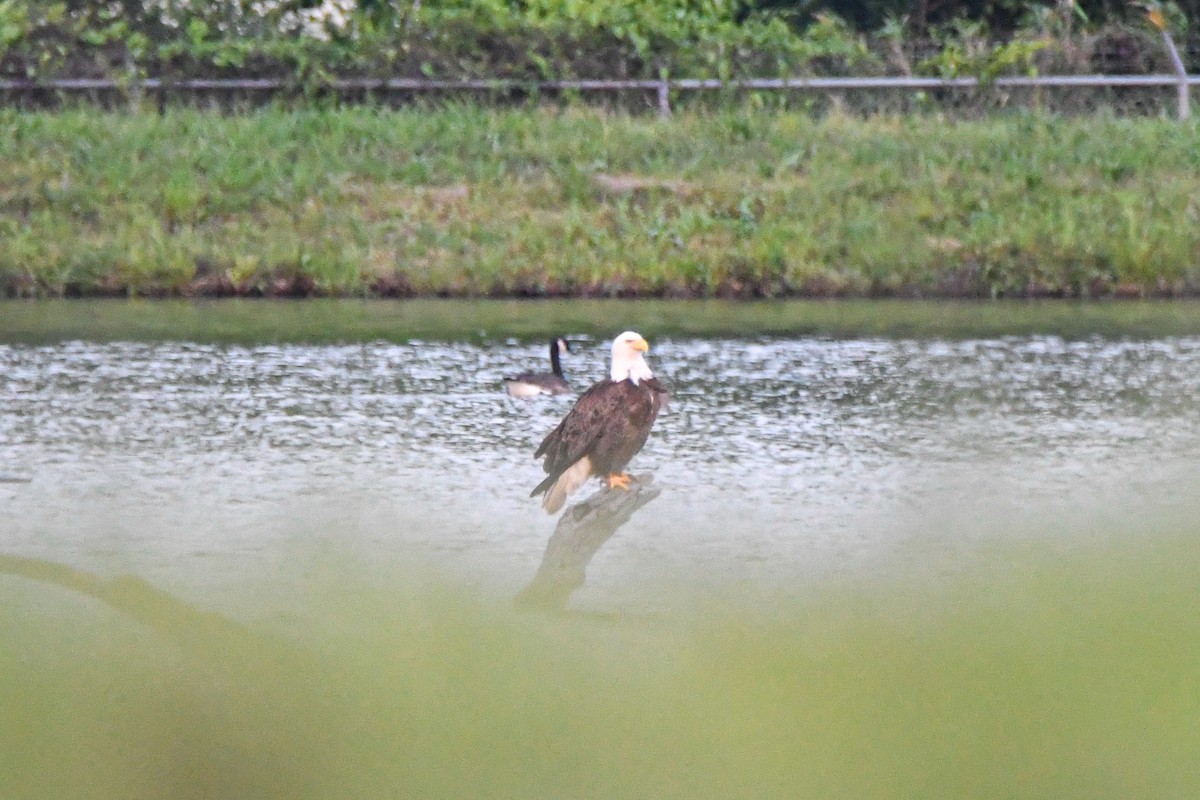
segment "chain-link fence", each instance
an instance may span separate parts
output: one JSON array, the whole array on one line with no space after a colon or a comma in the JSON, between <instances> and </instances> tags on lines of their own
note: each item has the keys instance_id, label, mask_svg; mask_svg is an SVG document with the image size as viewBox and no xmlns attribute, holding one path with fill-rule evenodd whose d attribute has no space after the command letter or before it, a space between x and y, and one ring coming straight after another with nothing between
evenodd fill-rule
<instances>
[{"instance_id":1,"label":"chain-link fence","mask_svg":"<svg viewBox=\"0 0 1200 800\"><path fill-rule=\"evenodd\" d=\"M933 113L969 118L1011 109L1038 110L1054 114L1175 115L1180 109L1179 80L1159 34L1140 28L1112 28L1096 34L1010 43L962 41L864 39L862 48L850 56L813 58L788 70L786 76L763 77L754 57L739 65L741 78L673 78L669 65L661 66L661 79L629 78L634 66L609 58L590 63L585 76L550 80L511 76L468 75L441 80L416 73L401 64L373 71L373 75L298 75L261 65L236 72L213 70L216 76L206 76L203 69L144 76L135 71L116 77L0 78L0 104L42 108L83 101L103 105L211 106L227 109L272 103L343 102L399 106L413 103L469 100L491 105L585 103L666 114L681 109L725 106L744 102L821 114L835 111L859 115ZM1200 37L1192 37L1179 44L1185 69L1200 71ZM620 77L601 74L607 65Z\"/></svg>"}]
</instances>

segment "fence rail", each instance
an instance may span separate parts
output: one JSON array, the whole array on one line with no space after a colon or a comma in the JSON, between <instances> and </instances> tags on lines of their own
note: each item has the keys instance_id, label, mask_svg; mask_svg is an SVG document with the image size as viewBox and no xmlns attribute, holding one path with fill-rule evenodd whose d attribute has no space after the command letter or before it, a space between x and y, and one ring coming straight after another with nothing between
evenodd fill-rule
<instances>
[{"instance_id":1,"label":"fence rail","mask_svg":"<svg viewBox=\"0 0 1200 800\"><path fill-rule=\"evenodd\" d=\"M417 78L344 78L327 81L323 86L334 91L420 92L541 91L619 92L642 91L655 93L660 114L670 115L672 93L730 90L832 92L862 90L910 90L995 88L1082 88L1175 87L1179 94L1179 116L1187 117L1186 99L1192 85L1200 85L1200 77L1183 74L1117 75L1095 75L1007 76L986 80L975 77L940 78L932 77L818 77L722 79L535 80L503 79L444 80ZM163 79L64 78L44 80L22 79L0 79L0 92L58 91L63 92L114 91L135 92L190 91L279 91L294 87L295 82L280 78L228 79Z\"/></svg>"}]
</instances>

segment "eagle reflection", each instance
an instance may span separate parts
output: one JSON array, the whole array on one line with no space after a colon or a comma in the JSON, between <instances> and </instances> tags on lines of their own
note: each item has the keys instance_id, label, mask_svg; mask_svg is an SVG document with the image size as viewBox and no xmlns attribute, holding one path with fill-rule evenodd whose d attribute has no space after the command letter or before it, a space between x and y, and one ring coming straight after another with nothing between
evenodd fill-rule
<instances>
[{"instance_id":1,"label":"eagle reflection","mask_svg":"<svg viewBox=\"0 0 1200 800\"><path fill-rule=\"evenodd\" d=\"M547 545L540 567L534 578L515 598L519 607L559 610L565 606L571 594L585 582L587 565L603 544L642 507L661 494L661 488L653 485L653 474L629 476L628 486L605 486L588 498L567 508L561 517Z\"/></svg>"}]
</instances>

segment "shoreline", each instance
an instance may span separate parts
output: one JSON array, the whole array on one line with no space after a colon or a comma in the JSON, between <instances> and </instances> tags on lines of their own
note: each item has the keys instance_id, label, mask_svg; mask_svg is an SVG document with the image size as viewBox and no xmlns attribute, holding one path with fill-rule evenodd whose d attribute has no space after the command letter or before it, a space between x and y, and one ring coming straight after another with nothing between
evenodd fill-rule
<instances>
[{"instance_id":1,"label":"shoreline","mask_svg":"<svg viewBox=\"0 0 1200 800\"><path fill-rule=\"evenodd\" d=\"M108 283L84 288L71 286L56 294L46 294L32 289L32 279L21 276L0 283L0 301L77 300L436 300L490 300L527 302L580 300L783 301L940 301L957 302L1040 301L1095 302L1200 300L1200 285L1167 285L1149 286L1096 281L1087 286L1068 287L1037 284L1001 292L983 292L964 287L940 287L931 291L914 284L856 292L819 281L799 286L783 286L771 281L724 280L715 286L672 285L649 287L621 284L495 286L485 290L457 287L417 291L408 275L399 272L379 277L363 287L336 292L317 285L313 276L298 274L274 274L257 283L234 285L227 275L202 274L183 286L134 286Z\"/></svg>"}]
</instances>

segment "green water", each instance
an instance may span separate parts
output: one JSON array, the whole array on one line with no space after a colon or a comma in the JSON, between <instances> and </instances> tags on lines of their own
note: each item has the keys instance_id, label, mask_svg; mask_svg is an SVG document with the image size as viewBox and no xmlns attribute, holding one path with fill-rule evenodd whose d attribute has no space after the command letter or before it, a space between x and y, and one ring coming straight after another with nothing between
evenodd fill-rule
<instances>
[{"instance_id":1,"label":"green water","mask_svg":"<svg viewBox=\"0 0 1200 800\"><path fill-rule=\"evenodd\" d=\"M736 336L759 334L773 335L990 337L999 335L1050 334L1072 337L1093 335L1149 337L1200 333L1200 304L1189 302L1130 302L1108 303L1035 302L817 301L745 302L717 301L462 301L440 300L380 301L326 300L282 301L234 300L230 301L0 301L0 342L49 342L79 339L98 341L129 340L185 340L201 342L325 342L422 339L472 341L499 337L540 338L568 332L610 337L614 326L637 329L647 335Z\"/></svg>"}]
</instances>

